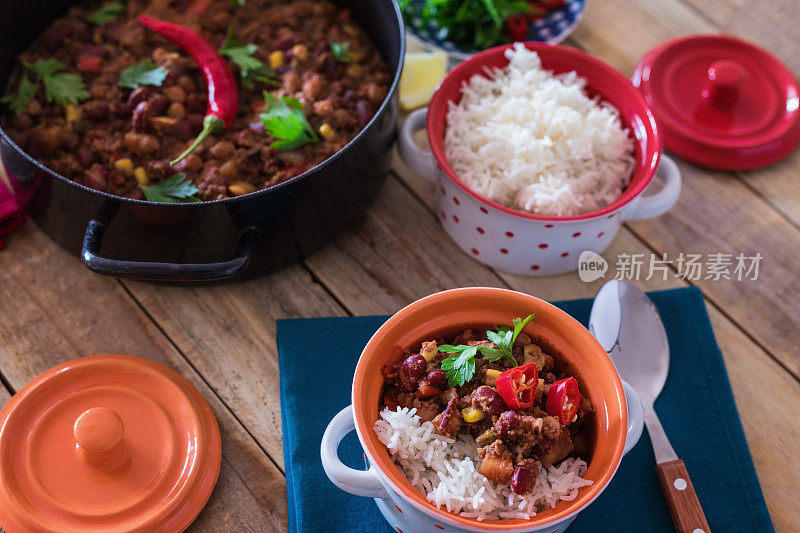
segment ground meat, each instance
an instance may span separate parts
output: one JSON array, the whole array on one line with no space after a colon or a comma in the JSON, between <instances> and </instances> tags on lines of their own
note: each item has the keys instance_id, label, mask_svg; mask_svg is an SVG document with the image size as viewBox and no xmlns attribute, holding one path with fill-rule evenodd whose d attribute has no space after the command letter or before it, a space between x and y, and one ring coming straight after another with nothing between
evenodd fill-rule
<instances>
[{"instance_id":1,"label":"ground meat","mask_svg":"<svg viewBox=\"0 0 800 533\"><path fill-rule=\"evenodd\" d=\"M434 418L433 423L439 433L450 438L454 438L459 432L463 423L460 410L456 407L456 399L454 398L449 401L445 410Z\"/></svg>"},{"instance_id":2,"label":"ground meat","mask_svg":"<svg viewBox=\"0 0 800 533\"><path fill-rule=\"evenodd\" d=\"M230 2L210 2L205 13L198 15L187 12L187 0L128 0L125 15L98 27L87 24L84 18L104 2L96 1L70 9L65 17L54 22L32 48L20 56L25 60L58 59L69 73L79 73L91 98L70 110L47 102L43 91L39 91L18 117L6 117L5 127L13 139L49 167L78 182L120 196L141 197L140 182L129 170L118 174L119 179L97 180L99 174L87 172L95 164L103 166L110 176L119 160L130 160L139 177L152 185L170 176L163 172L149 173L149 161L168 162L181 153L202 127L207 101L204 79L196 63L175 45L139 24L135 18L142 13L190 27L219 49L231 25L241 42L258 46L254 57L269 66L274 57L280 87L256 82L251 88L242 82L237 65L229 62L239 85L239 112L234 124L174 168L185 175L198 187L201 200L214 200L266 188L286 180L324 161L351 140L377 109L388 92L391 79L388 68L365 33L349 16L349 12L326 0L288 0L277 4L268 0L249 0L240 7ZM279 156L261 122L265 88L277 96L300 98L310 125L320 132L320 142L308 144L287 152L297 155L293 163ZM123 69L148 59L169 72L162 85L128 89L117 84ZM351 63L338 62L331 53L330 42L348 43ZM20 77L19 73L10 86L14 89Z\"/></svg>"}]
</instances>

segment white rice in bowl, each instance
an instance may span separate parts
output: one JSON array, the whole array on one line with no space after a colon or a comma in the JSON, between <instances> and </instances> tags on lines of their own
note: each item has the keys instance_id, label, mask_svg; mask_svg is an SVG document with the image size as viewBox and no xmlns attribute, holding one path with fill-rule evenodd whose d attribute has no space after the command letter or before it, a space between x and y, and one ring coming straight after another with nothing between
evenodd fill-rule
<instances>
[{"instance_id":1,"label":"white rice in bowl","mask_svg":"<svg viewBox=\"0 0 800 533\"><path fill-rule=\"evenodd\" d=\"M492 519L529 519L546 508L553 507L560 501L571 501L578 497L579 488L591 485L593 481L581 477L587 470L587 463L581 459L569 458L550 468L541 467L533 489L523 497L513 492L509 485L498 485L477 472L480 462L477 445L473 437L461 435L453 440L438 434L431 422L421 423L415 409L398 407L396 411L384 408L374 426L378 438L387 448L395 464L416 489L425 495L428 501L451 512L479 520Z\"/></svg>"},{"instance_id":2,"label":"white rice in bowl","mask_svg":"<svg viewBox=\"0 0 800 533\"><path fill-rule=\"evenodd\" d=\"M634 163L632 141L621 122L616 107L584 94L585 80L573 72L559 75L543 69L538 54L517 43L505 53L510 62L507 68L487 71L486 76L476 75L462 85L462 95L459 103L449 103L445 141L446 156L453 169L466 186L485 198L514 209L547 216L573 216L598 210L615 201L629 183Z\"/></svg>"}]
</instances>

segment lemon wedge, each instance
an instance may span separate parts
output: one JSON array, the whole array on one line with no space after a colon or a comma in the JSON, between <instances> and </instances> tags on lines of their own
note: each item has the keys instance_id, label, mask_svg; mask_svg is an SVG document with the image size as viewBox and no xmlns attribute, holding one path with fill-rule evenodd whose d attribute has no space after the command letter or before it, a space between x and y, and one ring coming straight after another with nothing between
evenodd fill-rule
<instances>
[{"instance_id":1,"label":"lemon wedge","mask_svg":"<svg viewBox=\"0 0 800 533\"><path fill-rule=\"evenodd\" d=\"M434 51L432 52L408 52L405 57L404 66L399 88L399 99L401 107L407 111L423 106L429 102L436 87L446 73L447 65L447 55L442 51Z\"/></svg>"}]
</instances>

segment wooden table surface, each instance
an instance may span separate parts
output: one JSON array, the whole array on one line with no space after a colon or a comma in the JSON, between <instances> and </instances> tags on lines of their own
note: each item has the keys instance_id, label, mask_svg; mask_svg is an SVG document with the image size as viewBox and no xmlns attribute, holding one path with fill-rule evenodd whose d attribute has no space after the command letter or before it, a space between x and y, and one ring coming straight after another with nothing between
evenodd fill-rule
<instances>
[{"instance_id":1,"label":"wooden table surface","mask_svg":"<svg viewBox=\"0 0 800 533\"><path fill-rule=\"evenodd\" d=\"M77 258L63 252L30 222L11 237L0 259L0 403L40 373L62 361L97 353L125 353L147 357L172 367L192 382L212 405L223 435L223 462L219 481L210 502L190 529L194 531L281 531L288 528L274 320L281 318L390 313L420 297L451 287L480 285L508 287L551 300L594 296L601 282L582 283L575 273L545 280L518 277L487 269L461 253L442 230L431 207L432 187L399 163L367 217L320 251L277 273L249 281L210 286L168 286L103 278L88 272ZM763 254L758 281L690 281L701 287L726 364L744 428L773 522L779 531L796 531L800 518L797 496L800 485L800 384L800 285L797 274L800 255L800 152L766 169L745 173L708 171L678 159L685 185L678 204L660 219L628 223L605 254L612 266L620 253L668 253L673 260L679 252ZM590 2L585 20L567 43L588 51L627 74L644 53L662 41L682 34L728 32L755 41L780 57L796 74L800 74L798 7L796 0L749 2L742 0L595 0ZM673 263L670 278L637 282L645 290L686 286Z\"/></svg>"}]
</instances>

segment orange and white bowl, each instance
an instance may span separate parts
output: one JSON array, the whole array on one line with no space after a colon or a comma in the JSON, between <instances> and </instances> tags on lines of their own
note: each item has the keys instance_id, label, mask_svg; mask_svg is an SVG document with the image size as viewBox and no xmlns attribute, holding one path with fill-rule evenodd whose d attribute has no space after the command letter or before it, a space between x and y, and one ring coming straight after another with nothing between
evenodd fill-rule
<instances>
[{"instance_id":1,"label":"orange and white bowl","mask_svg":"<svg viewBox=\"0 0 800 533\"><path fill-rule=\"evenodd\" d=\"M610 483L624 454L638 441L643 425L641 403L632 388L621 381L608 355L587 329L569 315L549 303L529 295L504 289L476 287L455 289L434 294L416 301L393 315L373 336L364 349L355 371L352 392L352 404L336 415L327 428L321 444L321 459L327 475L339 488L356 495L372 497L392 527L401 532L474 532L497 531L520 532L563 532L579 512L591 503ZM452 335L468 327L478 328L509 323L515 318L535 313L535 319L523 330L532 337L546 338L548 343L566 362L584 394L590 398L595 410L591 427L593 446L584 478L592 480L592 485L581 489L576 500L561 502L527 520L479 520L451 513L433 504L404 477L372 429L379 416L384 380L381 367L390 359L394 346L411 346L428 339ZM370 468L362 471L347 467L337 457L337 447L342 438L355 428Z\"/></svg>"}]
</instances>

